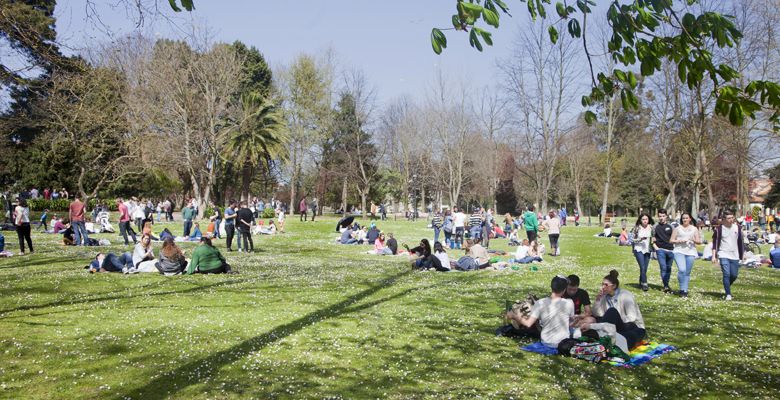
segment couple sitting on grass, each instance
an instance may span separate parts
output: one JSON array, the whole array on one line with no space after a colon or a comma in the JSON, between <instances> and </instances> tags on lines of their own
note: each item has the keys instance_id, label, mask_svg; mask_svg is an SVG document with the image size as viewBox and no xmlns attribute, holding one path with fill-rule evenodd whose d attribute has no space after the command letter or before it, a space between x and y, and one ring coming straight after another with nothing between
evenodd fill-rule
<instances>
[{"instance_id":1,"label":"couple sitting on grass","mask_svg":"<svg viewBox=\"0 0 780 400\"><path fill-rule=\"evenodd\" d=\"M446 272L454 270L465 271L484 269L490 266L490 257L488 251L476 241L471 239L467 240L464 249L466 254L456 261L450 261L449 257L443 245L439 242L435 242L432 252L430 242L426 239L422 239L417 247L410 249L405 243L404 246L410 254L412 267L421 270L434 270L442 272Z\"/></svg>"},{"instance_id":2,"label":"couple sitting on grass","mask_svg":"<svg viewBox=\"0 0 780 400\"><path fill-rule=\"evenodd\" d=\"M212 244L209 238L201 237L200 244L193 252L191 260L186 259L181 248L177 246L173 238L168 237L163 242L159 260L154 258L150 235L144 235L136 246L132 254L127 252L118 256L112 253L104 254L99 252L88 268L90 272L121 272L126 274L144 272L155 272L166 275L173 275L201 273L205 274L216 273L234 273L220 252Z\"/></svg>"},{"instance_id":3,"label":"couple sitting on grass","mask_svg":"<svg viewBox=\"0 0 780 400\"><path fill-rule=\"evenodd\" d=\"M533 303L532 307L514 308L506 313L506 318L512 323L497 329L497 335L514 335L540 338L544 345L556 349L561 342L567 339L595 335L602 336L612 336L615 344L625 352L637 345L646 335L645 327L641 313L633 295L628 291L619 287L618 272L613 269L603 280L601 288L592 305L587 292L579 287L579 277L571 274L568 278L558 275L551 280L551 295Z\"/></svg>"},{"instance_id":4,"label":"couple sitting on grass","mask_svg":"<svg viewBox=\"0 0 780 400\"><path fill-rule=\"evenodd\" d=\"M388 233L387 238L384 232L380 232L377 237L374 241L374 249L367 252L368 254L381 255L398 255L398 244L392 233Z\"/></svg>"},{"instance_id":5,"label":"couple sitting on grass","mask_svg":"<svg viewBox=\"0 0 780 400\"><path fill-rule=\"evenodd\" d=\"M528 239L523 239L521 244L517 248L514 257L510 259L510 263L515 263L528 264L534 262L543 262L542 256L545 250L544 245L535 240L529 242Z\"/></svg>"}]
</instances>

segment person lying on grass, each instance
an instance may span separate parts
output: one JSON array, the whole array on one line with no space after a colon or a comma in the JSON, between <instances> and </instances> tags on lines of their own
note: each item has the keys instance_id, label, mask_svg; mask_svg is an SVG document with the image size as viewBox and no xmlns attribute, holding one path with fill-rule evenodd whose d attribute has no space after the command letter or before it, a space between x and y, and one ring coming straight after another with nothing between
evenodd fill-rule
<instances>
[{"instance_id":1,"label":"person lying on grass","mask_svg":"<svg viewBox=\"0 0 780 400\"><path fill-rule=\"evenodd\" d=\"M88 267L90 273L101 272L122 272L132 267L132 255L128 251L118 256L112 253L102 254L104 253L98 253L95 258Z\"/></svg>"},{"instance_id":2,"label":"person lying on grass","mask_svg":"<svg viewBox=\"0 0 780 400\"><path fill-rule=\"evenodd\" d=\"M516 334L537 337L537 332L543 344L550 347L556 348L561 341L571 337L570 322L574 316L574 303L569 299L563 297L569 285L568 279L560 275L551 279L551 293L549 297L536 301L528 314L519 314L515 312L507 312L506 317L516 322L522 328Z\"/></svg>"},{"instance_id":3,"label":"person lying on grass","mask_svg":"<svg viewBox=\"0 0 780 400\"><path fill-rule=\"evenodd\" d=\"M212 244L211 239L205 237L201 237L199 246L193 251L192 258L186 270L186 274L193 274L197 273L206 274L235 273L218 250Z\"/></svg>"},{"instance_id":4,"label":"person lying on grass","mask_svg":"<svg viewBox=\"0 0 780 400\"><path fill-rule=\"evenodd\" d=\"M604 277L601 288L591 308L592 316L583 318L578 326L583 331L590 329L590 324L597 322L614 324L618 333L622 334L625 338L629 349L639 343L646 335L645 327L641 313L632 293L619 287L618 272L612 269L609 274Z\"/></svg>"}]
</instances>

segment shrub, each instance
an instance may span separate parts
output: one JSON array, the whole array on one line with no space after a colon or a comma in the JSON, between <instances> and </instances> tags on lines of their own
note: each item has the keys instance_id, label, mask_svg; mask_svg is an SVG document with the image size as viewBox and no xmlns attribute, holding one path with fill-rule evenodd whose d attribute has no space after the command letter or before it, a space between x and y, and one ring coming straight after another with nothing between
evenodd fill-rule
<instances>
[{"instance_id":1,"label":"shrub","mask_svg":"<svg viewBox=\"0 0 780 400\"><path fill-rule=\"evenodd\" d=\"M204 218L208 219L209 218L214 214L214 208L210 206L207 206L204 211L204 215L203 213Z\"/></svg>"},{"instance_id":2,"label":"shrub","mask_svg":"<svg viewBox=\"0 0 780 400\"><path fill-rule=\"evenodd\" d=\"M751 211L752 217L755 222L759 222L758 221L762 214L762 210L761 207L757 206L754 206Z\"/></svg>"},{"instance_id":3,"label":"shrub","mask_svg":"<svg viewBox=\"0 0 780 400\"><path fill-rule=\"evenodd\" d=\"M262 218L265 219L274 218L275 214L275 213L274 209L273 209L269 207L263 209Z\"/></svg>"},{"instance_id":4,"label":"shrub","mask_svg":"<svg viewBox=\"0 0 780 400\"><path fill-rule=\"evenodd\" d=\"M28 206L33 211L41 211L46 210L63 212L69 210L69 206L73 199L50 199L48 200L39 198L37 199L32 199L28 200ZM117 206L115 201L111 200L101 200L102 204L108 207L110 211L117 211ZM97 200L95 199L90 199L86 209L91 210L96 206Z\"/></svg>"}]
</instances>

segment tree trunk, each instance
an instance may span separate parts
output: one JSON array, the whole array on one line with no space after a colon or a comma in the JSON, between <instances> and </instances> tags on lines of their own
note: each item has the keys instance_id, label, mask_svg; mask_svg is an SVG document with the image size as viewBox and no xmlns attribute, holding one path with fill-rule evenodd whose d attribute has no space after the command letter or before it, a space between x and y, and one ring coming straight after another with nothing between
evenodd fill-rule
<instances>
[{"instance_id":1,"label":"tree trunk","mask_svg":"<svg viewBox=\"0 0 780 400\"><path fill-rule=\"evenodd\" d=\"M347 206L348 185L347 180L345 177L343 181L342 194L342 198L341 207L344 212L344 216L348 213Z\"/></svg>"},{"instance_id":2,"label":"tree trunk","mask_svg":"<svg viewBox=\"0 0 780 400\"><path fill-rule=\"evenodd\" d=\"M250 185L252 173L251 165L247 162L245 162L242 169L242 182L241 199L245 201L249 201L250 197L249 193L250 189Z\"/></svg>"}]
</instances>

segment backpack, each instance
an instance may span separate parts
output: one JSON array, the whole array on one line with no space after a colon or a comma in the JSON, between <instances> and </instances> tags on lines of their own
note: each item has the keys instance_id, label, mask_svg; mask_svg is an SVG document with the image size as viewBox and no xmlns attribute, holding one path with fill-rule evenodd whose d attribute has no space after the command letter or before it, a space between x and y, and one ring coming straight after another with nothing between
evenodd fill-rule
<instances>
[{"instance_id":1,"label":"backpack","mask_svg":"<svg viewBox=\"0 0 780 400\"><path fill-rule=\"evenodd\" d=\"M559 343L558 349L559 354L571 356L571 357L597 363L607 357L607 349L603 344L596 342L592 343L586 342L581 342L576 339L565 339Z\"/></svg>"},{"instance_id":2,"label":"backpack","mask_svg":"<svg viewBox=\"0 0 780 400\"><path fill-rule=\"evenodd\" d=\"M451 233L453 230L453 221L452 217L448 217L450 216L444 218L443 230L448 233Z\"/></svg>"}]
</instances>

